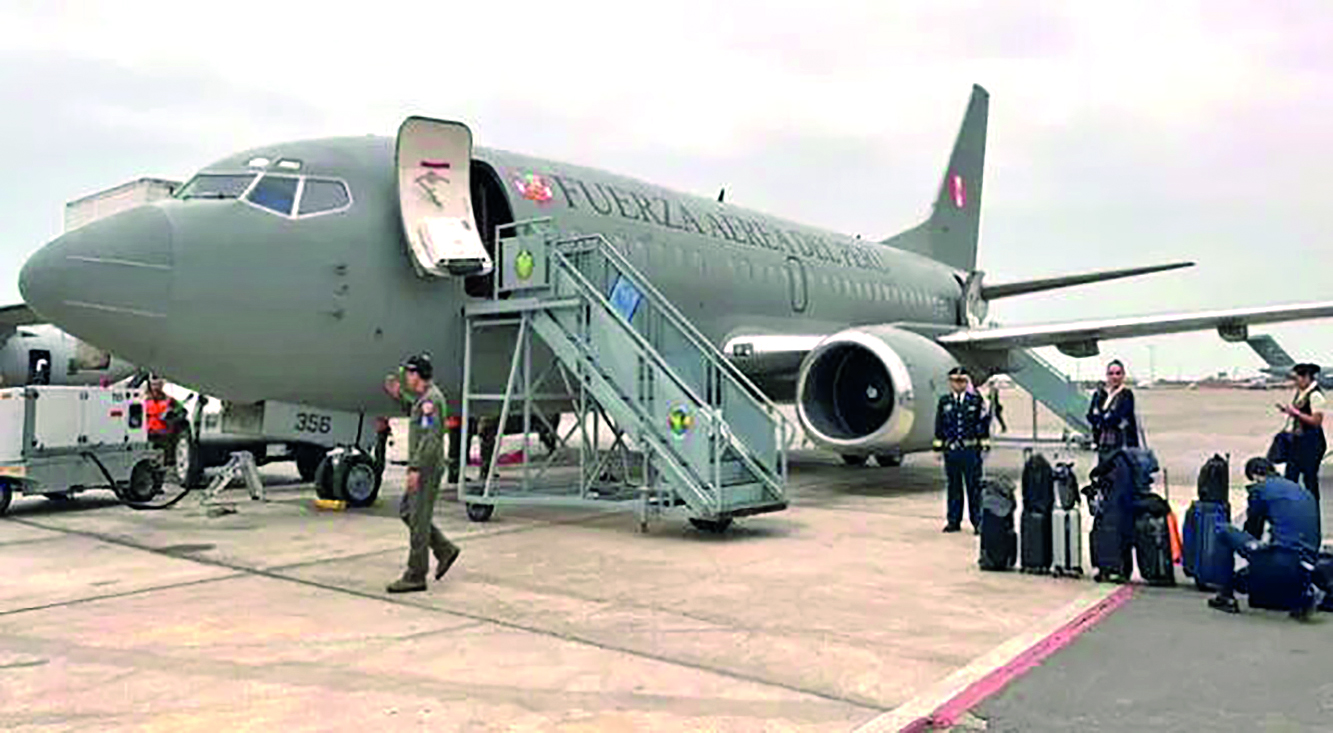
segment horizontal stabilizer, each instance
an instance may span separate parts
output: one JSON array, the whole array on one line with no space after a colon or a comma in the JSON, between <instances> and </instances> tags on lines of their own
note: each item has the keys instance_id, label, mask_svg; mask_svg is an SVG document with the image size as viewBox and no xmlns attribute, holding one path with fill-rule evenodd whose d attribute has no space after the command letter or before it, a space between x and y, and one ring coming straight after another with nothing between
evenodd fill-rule
<instances>
[{"instance_id":1,"label":"horizontal stabilizer","mask_svg":"<svg viewBox=\"0 0 1333 733\"><path fill-rule=\"evenodd\" d=\"M1217 328L1224 339L1235 340L1248 326L1302 320L1333 317L1333 300L1313 303L1136 317L1066 323L962 330L940 336L936 340L943 345L988 350L1056 346L1071 356L1091 356L1097 354L1096 343L1101 340L1119 339L1195 331Z\"/></svg>"},{"instance_id":2,"label":"horizontal stabilizer","mask_svg":"<svg viewBox=\"0 0 1333 733\"><path fill-rule=\"evenodd\" d=\"M1194 262L1180 262L1168 264L1112 270L993 285L982 285L981 296L985 301L1081 285L1173 270L1193 266Z\"/></svg>"}]
</instances>

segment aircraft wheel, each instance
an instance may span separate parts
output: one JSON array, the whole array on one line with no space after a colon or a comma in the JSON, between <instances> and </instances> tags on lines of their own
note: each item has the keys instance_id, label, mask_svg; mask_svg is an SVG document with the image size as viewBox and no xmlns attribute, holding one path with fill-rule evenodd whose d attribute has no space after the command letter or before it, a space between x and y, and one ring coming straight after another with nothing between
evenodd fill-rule
<instances>
[{"instance_id":1,"label":"aircraft wheel","mask_svg":"<svg viewBox=\"0 0 1333 733\"><path fill-rule=\"evenodd\" d=\"M7 512L11 504L14 491L14 486L12 482L7 480L0 480L0 516L4 516Z\"/></svg>"},{"instance_id":2,"label":"aircraft wheel","mask_svg":"<svg viewBox=\"0 0 1333 733\"><path fill-rule=\"evenodd\" d=\"M177 440L176 453L175 476L182 488L194 489L202 486L204 469L202 452L197 442L193 440L190 429L184 428Z\"/></svg>"},{"instance_id":3,"label":"aircraft wheel","mask_svg":"<svg viewBox=\"0 0 1333 733\"><path fill-rule=\"evenodd\" d=\"M730 516L722 519L713 520L698 518L690 518L689 522L698 530L714 534L722 534L729 528L733 520Z\"/></svg>"},{"instance_id":4,"label":"aircraft wheel","mask_svg":"<svg viewBox=\"0 0 1333 733\"><path fill-rule=\"evenodd\" d=\"M324 500L342 500L341 492L335 491L334 482L335 464L327 454L321 460L313 478L313 482L317 497Z\"/></svg>"},{"instance_id":5,"label":"aircraft wheel","mask_svg":"<svg viewBox=\"0 0 1333 733\"><path fill-rule=\"evenodd\" d=\"M353 454L344 459L336 472L334 484L338 487L340 495L351 507L368 507L376 501L381 484L381 476L369 459L359 454Z\"/></svg>"},{"instance_id":6,"label":"aircraft wheel","mask_svg":"<svg viewBox=\"0 0 1333 733\"><path fill-rule=\"evenodd\" d=\"M844 463L849 466L862 466L866 464L868 456L863 455L843 454L841 457Z\"/></svg>"},{"instance_id":7,"label":"aircraft wheel","mask_svg":"<svg viewBox=\"0 0 1333 733\"><path fill-rule=\"evenodd\" d=\"M884 467L898 467L902 465L903 461L903 457L899 454L893 454L881 453L875 455L877 465Z\"/></svg>"},{"instance_id":8,"label":"aircraft wheel","mask_svg":"<svg viewBox=\"0 0 1333 733\"><path fill-rule=\"evenodd\" d=\"M474 522L488 522L492 515L494 510L494 505L485 504L470 503L466 505L466 513L469 519Z\"/></svg>"}]
</instances>

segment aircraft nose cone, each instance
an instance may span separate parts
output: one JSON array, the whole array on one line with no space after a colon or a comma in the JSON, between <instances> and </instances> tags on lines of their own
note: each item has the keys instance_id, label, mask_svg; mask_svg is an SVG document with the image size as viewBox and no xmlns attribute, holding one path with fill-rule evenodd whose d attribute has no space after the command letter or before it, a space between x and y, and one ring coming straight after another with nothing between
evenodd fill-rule
<instances>
[{"instance_id":1,"label":"aircraft nose cone","mask_svg":"<svg viewBox=\"0 0 1333 733\"><path fill-rule=\"evenodd\" d=\"M19 287L24 300L34 311L74 335L133 361L151 359L157 335L165 326L173 263L173 230L169 218L156 206L143 206L93 222L58 237L29 258L20 271Z\"/></svg>"}]
</instances>

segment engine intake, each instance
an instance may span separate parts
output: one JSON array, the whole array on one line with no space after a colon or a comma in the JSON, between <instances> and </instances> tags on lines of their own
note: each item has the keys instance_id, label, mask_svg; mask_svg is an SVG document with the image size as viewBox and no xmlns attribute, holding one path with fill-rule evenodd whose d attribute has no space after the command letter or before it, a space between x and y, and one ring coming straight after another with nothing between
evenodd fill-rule
<instances>
[{"instance_id":1,"label":"engine intake","mask_svg":"<svg viewBox=\"0 0 1333 733\"><path fill-rule=\"evenodd\" d=\"M846 330L828 338L805 358L798 377L796 406L799 420L807 434L818 446L844 454L870 453L889 450L908 452L928 448L933 440L934 397L944 389L946 372L958 362L933 340L889 326L874 326Z\"/></svg>"}]
</instances>

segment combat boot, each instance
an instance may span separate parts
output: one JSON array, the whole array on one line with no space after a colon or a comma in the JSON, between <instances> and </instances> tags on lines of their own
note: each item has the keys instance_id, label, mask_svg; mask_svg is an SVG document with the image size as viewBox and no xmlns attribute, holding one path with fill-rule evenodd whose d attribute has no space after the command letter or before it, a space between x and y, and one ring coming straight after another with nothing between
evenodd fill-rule
<instances>
[{"instance_id":1,"label":"combat boot","mask_svg":"<svg viewBox=\"0 0 1333 733\"><path fill-rule=\"evenodd\" d=\"M456 546L452 546L445 557L437 558L437 568L435 574L435 578L438 582L444 576L461 553L461 549Z\"/></svg>"},{"instance_id":2,"label":"combat boot","mask_svg":"<svg viewBox=\"0 0 1333 733\"><path fill-rule=\"evenodd\" d=\"M421 591L426 590L427 586L424 580L419 581L415 581L404 578L400 578L387 586L385 590L389 593L401 593Z\"/></svg>"}]
</instances>

